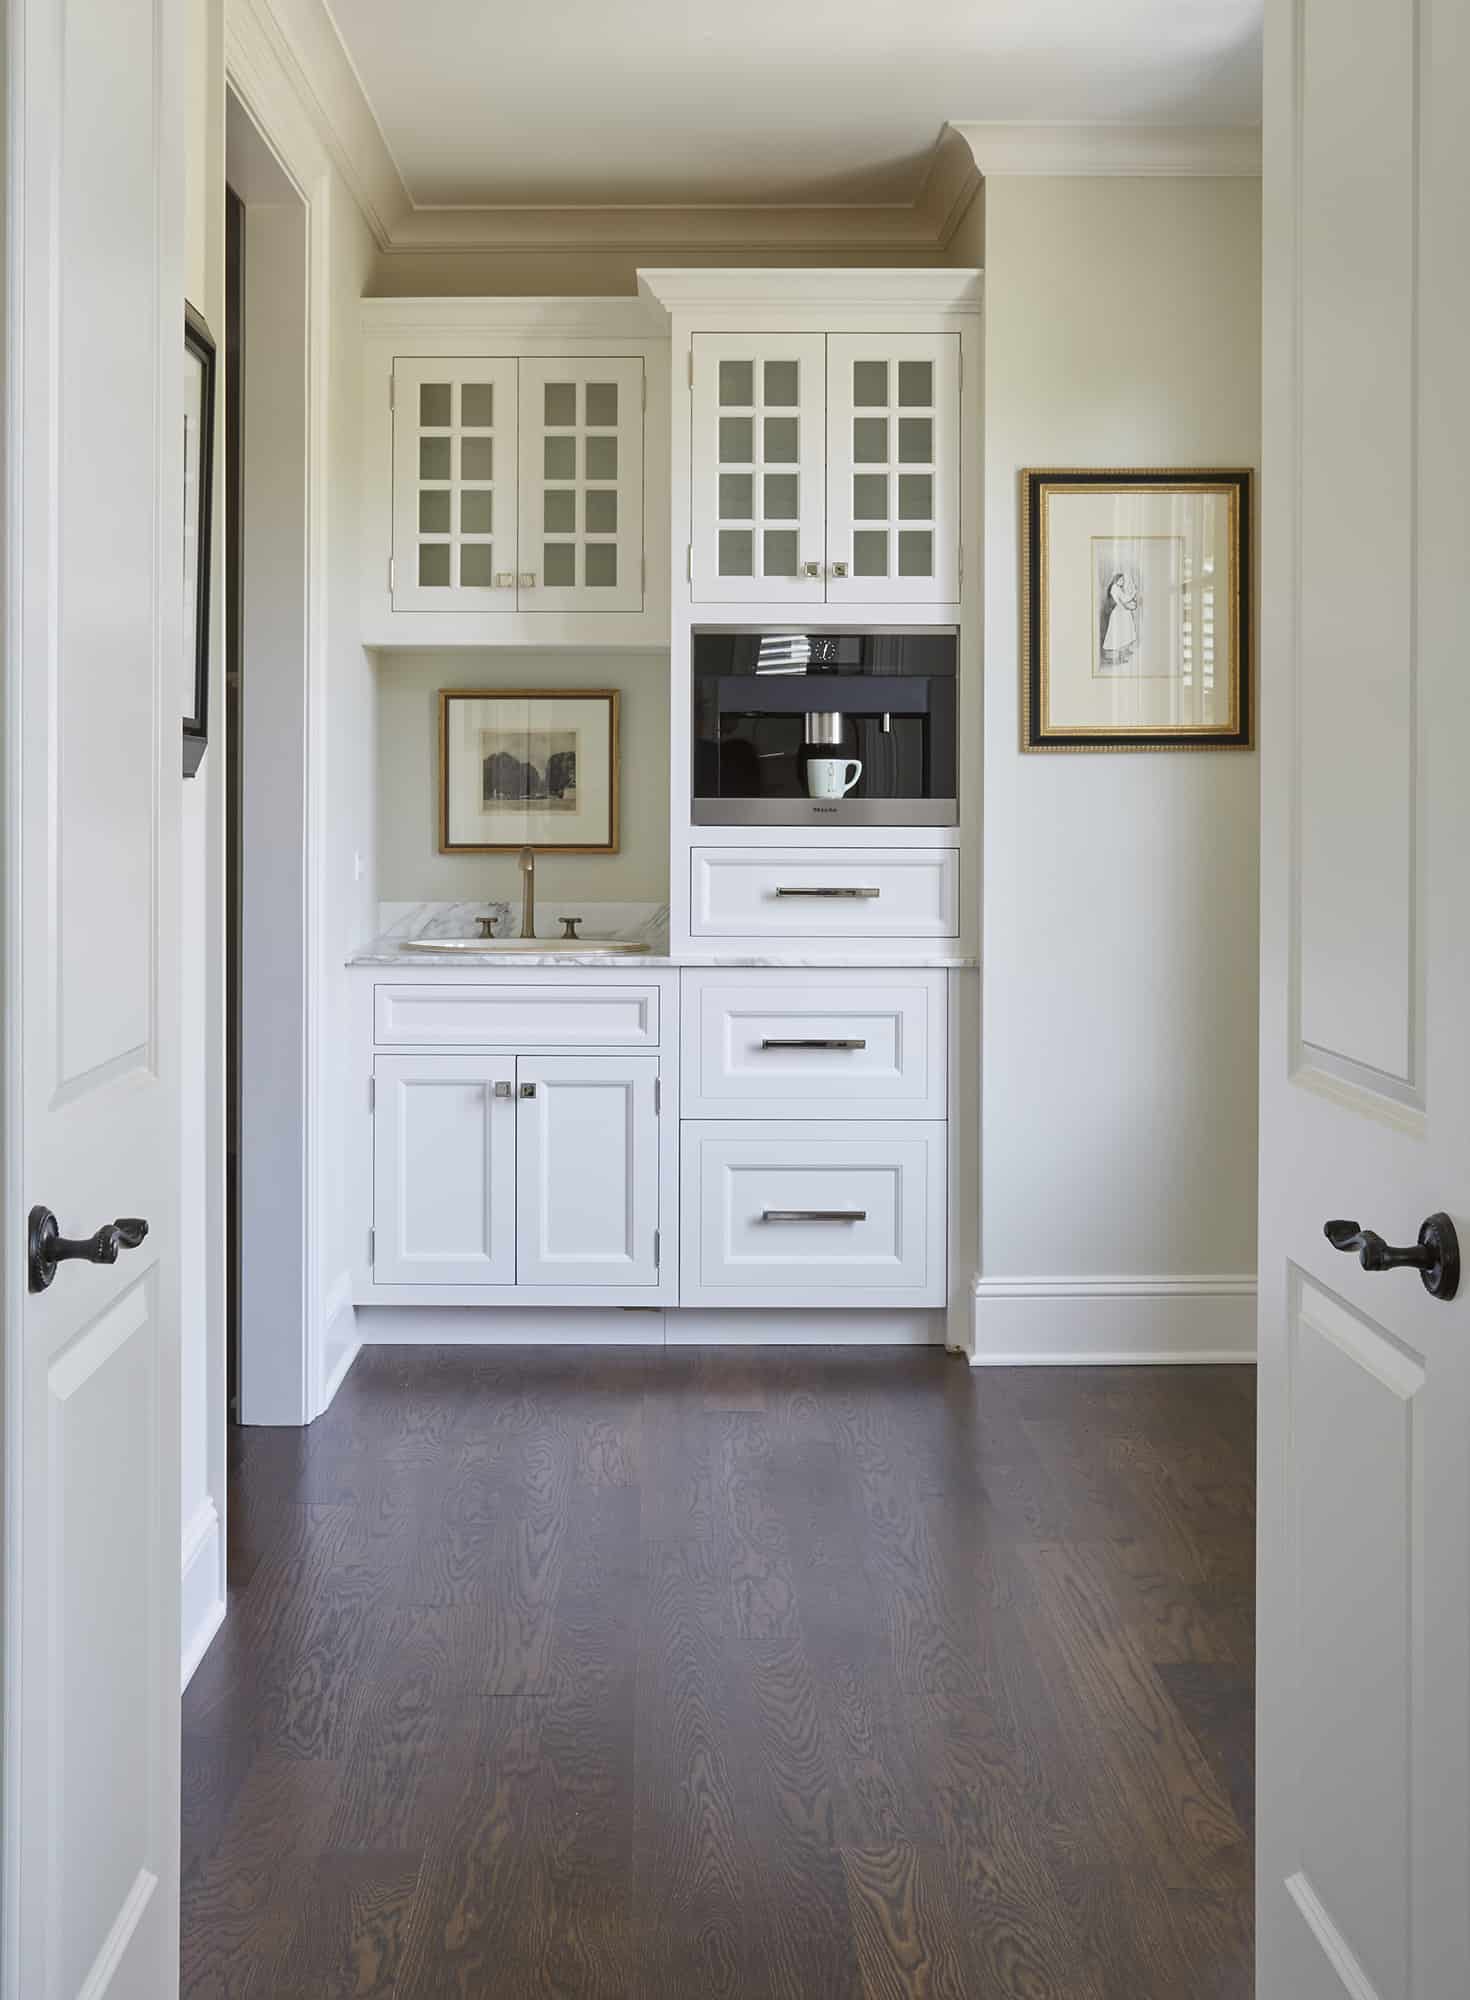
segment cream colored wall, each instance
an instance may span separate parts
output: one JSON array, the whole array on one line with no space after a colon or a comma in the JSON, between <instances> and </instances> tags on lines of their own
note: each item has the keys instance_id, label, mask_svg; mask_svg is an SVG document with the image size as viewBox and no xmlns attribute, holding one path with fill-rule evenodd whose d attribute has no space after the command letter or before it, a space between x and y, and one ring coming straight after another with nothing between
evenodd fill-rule
<instances>
[{"instance_id":1,"label":"cream colored wall","mask_svg":"<svg viewBox=\"0 0 1470 2000\"><path fill-rule=\"evenodd\" d=\"M1018 475L1023 467L1257 466L1260 446L1260 182L1240 180L991 178L986 187L986 675L982 1265L984 1276L1248 1274L1255 1270L1258 772L1255 753L1028 755L1019 754Z\"/></svg>"},{"instance_id":2,"label":"cream colored wall","mask_svg":"<svg viewBox=\"0 0 1470 2000\"><path fill-rule=\"evenodd\" d=\"M438 691L444 688L617 688L621 694L621 849L616 855L540 855L537 881L551 899L664 902L668 893L669 662L667 653L559 653L507 650L386 653L377 661L378 825L378 885L384 901L433 901L520 898L515 855L443 855L438 852L439 800Z\"/></svg>"}]
</instances>

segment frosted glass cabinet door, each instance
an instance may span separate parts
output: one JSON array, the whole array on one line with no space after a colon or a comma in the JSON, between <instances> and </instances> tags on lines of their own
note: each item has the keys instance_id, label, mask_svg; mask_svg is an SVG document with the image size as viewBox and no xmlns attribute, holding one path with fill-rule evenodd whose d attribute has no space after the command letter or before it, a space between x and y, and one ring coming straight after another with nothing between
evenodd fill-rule
<instances>
[{"instance_id":1,"label":"frosted glass cabinet door","mask_svg":"<svg viewBox=\"0 0 1470 2000\"><path fill-rule=\"evenodd\" d=\"M392 603L394 611L514 611L516 582L517 360L398 358L393 365L393 498Z\"/></svg>"},{"instance_id":2,"label":"frosted glass cabinet door","mask_svg":"<svg viewBox=\"0 0 1470 2000\"><path fill-rule=\"evenodd\" d=\"M822 334L698 334L693 337L692 442L692 597L699 602L821 603L824 599L825 457L824 425L826 338Z\"/></svg>"},{"instance_id":3,"label":"frosted glass cabinet door","mask_svg":"<svg viewBox=\"0 0 1470 2000\"><path fill-rule=\"evenodd\" d=\"M829 335L827 394L827 597L829 602L954 603L960 598L959 435L959 335Z\"/></svg>"},{"instance_id":4,"label":"frosted glass cabinet door","mask_svg":"<svg viewBox=\"0 0 1470 2000\"><path fill-rule=\"evenodd\" d=\"M516 1151L515 1058L507 1055L429 1055L377 1056L374 1067L374 1283L422 1285L513 1284L515 1280Z\"/></svg>"},{"instance_id":5,"label":"frosted glass cabinet door","mask_svg":"<svg viewBox=\"0 0 1470 2000\"><path fill-rule=\"evenodd\" d=\"M637 612L643 609L643 424L644 364L641 357L562 360L523 357L520 361L520 441L518 609L522 612Z\"/></svg>"}]
</instances>

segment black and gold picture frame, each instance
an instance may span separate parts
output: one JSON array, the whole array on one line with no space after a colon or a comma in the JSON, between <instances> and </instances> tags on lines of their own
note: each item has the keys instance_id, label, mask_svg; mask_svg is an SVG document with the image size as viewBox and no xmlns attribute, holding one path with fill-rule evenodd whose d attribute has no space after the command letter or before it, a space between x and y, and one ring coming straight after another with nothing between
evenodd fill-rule
<instances>
[{"instance_id":1,"label":"black and gold picture frame","mask_svg":"<svg viewBox=\"0 0 1470 2000\"><path fill-rule=\"evenodd\" d=\"M1248 749L1252 747L1251 473L1247 470L1025 470L1022 475L1022 751L1109 751Z\"/></svg>"},{"instance_id":2,"label":"black and gold picture frame","mask_svg":"<svg viewBox=\"0 0 1470 2000\"><path fill-rule=\"evenodd\" d=\"M207 747L209 713L214 447L216 384L216 347L205 319L185 302L184 491L182 569L188 705L183 717L182 776L194 777Z\"/></svg>"},{"instance_id":3,"label":"black and gold picture frame","mask_svg":"<svg viewBox=\"0 0 1470 2000\"><path fill-rule=\"evenodd\" d=\"M619 850L619 694L615 689L507 690L481 688L440 692L440 852L514 852L524 847L582 853L613 853Z\"/></svg>"}]
</instances>

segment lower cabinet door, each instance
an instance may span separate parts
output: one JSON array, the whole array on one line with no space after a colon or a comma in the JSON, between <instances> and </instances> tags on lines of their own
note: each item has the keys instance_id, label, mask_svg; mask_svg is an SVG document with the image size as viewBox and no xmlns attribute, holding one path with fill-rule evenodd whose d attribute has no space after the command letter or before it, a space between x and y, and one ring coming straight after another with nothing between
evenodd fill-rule
<instances>
[{"instance_id":1,"label":"lower cabinet door","mask_svg":"<svg viewBox=\"0 0 1470 2000\"><path fill-rule=\"evenodd\" d=\"M374 1066L374 1283L413 1285L507 1285L515 1283L516 1122L515 1059L498 1055L377 1056Z\"/></svg>"},{"instance_id":2,"label":"lower cabinet door","mask_svg":"<svg viewBox=\"0 0 1470 2000\"><path fill-rule=\"evenodd\" d=\"M681 1126L681 1305L939 1306L946 1300L946 1125L940 1121L779 1123L690 1121Z\"/></svg>"},{"instance_id":3,"label":"lower cabinet door","mask_svg":"<svg viewBox=\"0 0 1470 2000\"><path fill-rule=\"evenodd\" d=\"M523 1286L653 1287L658 1281L658 1154L657 1057L521 1057L517 1064L518 1170L517 1282Z\"/></svg>"}]
</instances>

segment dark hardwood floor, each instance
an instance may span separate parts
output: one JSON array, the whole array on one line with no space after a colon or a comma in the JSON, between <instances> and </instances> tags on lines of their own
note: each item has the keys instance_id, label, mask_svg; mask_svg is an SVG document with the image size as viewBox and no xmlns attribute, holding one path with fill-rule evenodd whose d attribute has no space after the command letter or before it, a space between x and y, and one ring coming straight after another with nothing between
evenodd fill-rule
<instances>
[{"instance_id":1,"label":"dark hardwood floor","mask_svg":"<svg viewBox=\"0 0 1470 2000\"><path fill-rule=\"evenodd\" d=\"M971 1372L938 1352L835 1349L668 1352L365 1349L328 1414L309 1431L239 1431L232 1442L230 1616L184 1699L183 1993L189 1998L588 1996L586 2000L905 2000L1233 2000L1251 1993L1253 1377L1218 1368Z\"/></svg>"}]
</instances>

